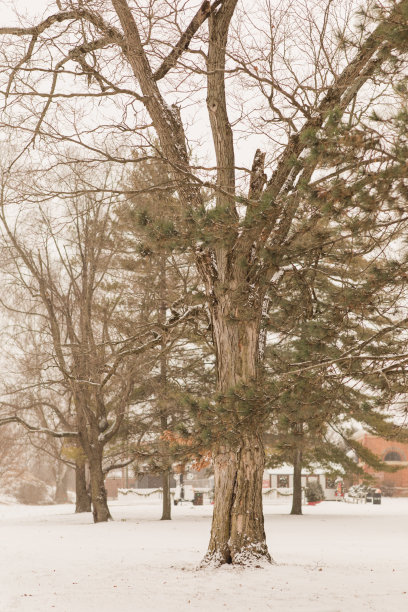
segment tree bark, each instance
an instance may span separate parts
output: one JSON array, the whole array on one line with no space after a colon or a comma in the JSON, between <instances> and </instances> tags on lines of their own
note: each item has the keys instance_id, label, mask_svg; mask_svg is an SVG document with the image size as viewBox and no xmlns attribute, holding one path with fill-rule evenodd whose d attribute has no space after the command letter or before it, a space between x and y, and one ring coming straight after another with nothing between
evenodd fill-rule
<instances>
[{"instance_id":1,"label":"tree bark","mask_svg":"<svg viewBox=\"0 0 408 612\"><path fill-rule=\"evenodd\" d=\"M171 520L171 504L170 485L170 481L171 473L169 469L167 469L162 472L162 484L163 494L162 513L161 520Z\"/></svg>"},{"instance_id":2,"label":"tree bark","mask_svg":"<svg viewBox=\"0 0 408 612\"><path fill-rule=\"evenodd\" d=\"M247 434L242 437L241 445L233 449L227 446L220 447L214 455L215 496L213 517L210 542L208 551L203 561L204 565L211 564L220 565L226 563L241 565L247 565L258 564L262 561L271 561L266 544L262 503L262 477L264 469L264 450L261 435L255 433Z\"/></svg>"},{"instance_id":3,"label":"tree bark","mask_svg":"<svg viewBox=\"0 0 408 612\"><path fill-rule=\"evenodd\" d=\"M168 360L166 340L164 336L161 343L160 366L160 386L159 391L160 423L161 433L165 432L168 427L168 392L167 388L168 382ZM160 444L160 452L163 465L162 479L163 499L161 520L171 520L170 474L171 475L170 464L170 456L168 444L162 437ZM166 261L166 256L164 252L160 252L157 259L159 276L159 285L158 289L159 293L158 322L161 325L165 325L168 296Z\"/></svg>"},{"instance_id":4,"label":"tree bark","mask_svg":"<svg viewBox=\"0 0 408 612\"><path fill-rule=\"evenodd\" d=\"M291 514L294 515L302 515L302 486L301 482L302 460L302 451L299 449L295 449L294 453L293 464L294 468L293 483L293 496Z\"/></svg>"},{"instance_id":5,"label":"tree bark","mask_svg":"<svg viewBox=\"0 0 408 612\"><path fill-rule=\"evenodd\" d=\"M107 493L105 487L105 476L103 472L103 452L106 441L103 433L107 427L106 417L104 422L98 410L99 407L96 401L93 410L88 407L93 405L92 399L83 393L78 393L76 404L78 424L79 438L80 443L89 468L89 492L91 500L94 523L108 521L111 517L107 502Z\"/></svg>"},{"instance_id":6,"label":"tree bark","mask_svg":"<svg viewBox=\"0 0 408 612\"><path fill-rule=\"evenodd\" d=\"M213 327L217 358L218 389L226 399L231 421L225 424L229 431L223 434L224 442L213 449L214 475L215 480L214 509L211 536L208 551L203 561L204 565L229 563L243 565L258 564L262 561L271 562L266 543L262 503L262 482L265 460L261 429L255 407L242 406L241 400L231 401L231 393L239 396L241 388L256 387L260 314L254 309L253 316L245 319L239 316L239 309L226 308L226 302L221 299L213 313Z\"/></svg>"},{"instance_id":7,"label":"tree bark","mask_svg":"<svg viewBox=\"0 0 408 612\"><path fill-rule=\"evenodd\" d=\"M98 449L95 449L89 461L90 473L90 488L92 507L93 518L95 523L108 521L112 519L107 502L107 494L104 482L104 476L102 468L102 450Z\"/></svg>"},{"instance_id":8,"label":"tree bark","mask_svg":"<svg viewBox=\"0 0 408 612\"><path fill-rule=\"evenodd\" d=\"M91 512L91 500L89 492L87 486L86 479L85 464L81 463L77 463L75 470L76 500L76 505L75 512L78 513L87 512Z\"/></svg>"}]
</instances>

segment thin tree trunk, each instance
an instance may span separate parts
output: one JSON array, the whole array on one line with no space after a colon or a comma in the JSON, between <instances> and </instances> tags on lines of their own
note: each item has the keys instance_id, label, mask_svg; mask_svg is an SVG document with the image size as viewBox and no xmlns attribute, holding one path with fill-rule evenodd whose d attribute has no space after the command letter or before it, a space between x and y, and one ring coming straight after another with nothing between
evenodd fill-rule
<instances>
[{"instance_id":1,"label":"thin tree trunk","mask_svg":"<svg viewBox=\"0 0 408 612\"><path fill-rule=\"evenodd\" d=\"M107 494L104 482L104 476L102 468L102 460L101 453L98 448L90 459L89 465L90 471L90 489L92 506L93 518L95 523L108 521L112 519L107 502Z\"/></svg>"},{"instance_id":2,"label":"thin tree trunk","mask_svg":"<svg viewBox=\"0 0 408 612\"><path fill-rule=\"evenodd\" d=\"M99 421L95 417L97 410L94 412L87 410L87 404L92 405L91 399L83 394L78 394L77 408L78 424L78 428L80 435L80 441L89 469L89 491L91 500L93 519L95 523L104 522L112 519L107 502L107 493L105 487L105 478L102 466L104 442L100 442L101 432Z\"/></svg>"},{"instance_id":3,"label":"thin tree trunk","mask_svg":"<svg viewBox=\"0 0 408 612\"><path fill-rule=\"evenodd\" d=\"M170 481L171 473L169 469L167 469L162 472L162 484L163 494L162 513L161 520L171 520L171 504L170 485Z\"/></svg>"},{"instance_id":4,"label":"thin tree trunk","mask_svg":"<svg viewBox=\"0 0 408 612\"><path fill-rule=\"evenodd\" d=\"M161 344L159 401L160 411L160 425L162 433L166 431L168 426L168 403L167 374L168 368L166 348L166 341L164 335ZM170 465L169 448L168 444L162 437L160 447L161 460L163 465L162 479L163 499L161 520L171 520L170 473ZM158 257L159 277L159 297L158 322L161 326L165 323L168 297L166 263L166 257L164 253L160 253Z\"/></svg>"},{"instance_id":5,"label":"thin tree trunk","mask_svg":"<svg viewBox=\"0 0 408 612\"><path fill-rule=\"evenodd\" d=\"M293 497L291 513L293 515L302 515L302 485L301 481L302 463L302 451L299 449L295 449L294 453L293 464L294 468L293 481Z\"/></svg>"},{"instance_id":6,"label":"thin tree trunk","mask_svg":"<svg viewBox=\"0 0 408 612\"><path fill-rule=\"evenodd\" d=\"M75 512L78 513L87 512L91 512L91 500L86 481L86 477L85 464L81 463L77 463L75 470L76 501L76 505Z\"/></svg>"}]
</instances>

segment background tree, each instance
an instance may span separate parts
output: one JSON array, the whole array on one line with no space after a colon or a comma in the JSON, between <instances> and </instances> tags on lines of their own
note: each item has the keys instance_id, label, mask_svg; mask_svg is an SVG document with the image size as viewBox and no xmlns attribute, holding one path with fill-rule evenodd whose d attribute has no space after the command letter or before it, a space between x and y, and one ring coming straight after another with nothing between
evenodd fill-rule
<instances>
[{"instance_id":1,"label":"background tree","mask_svg":"<svg viewBox=\"0 0 408 612\"><path fill-rule=\"evenodd\" d=\"M98 304L98 289L108 271L112 255L106 247L112 221L109 204L88 195L81 196L82 187L77 183L78 193L76 200L58 213L67 215L73 224L73 231L69 230L64 239L59 219L40 209L40 218L35 219L42 244L30 247L15 225L10 226L6 213L4 199L1 218L15 276L19 282L19 287L26 295L27 305L43 323L42 331L47 337L50 352L48 367L55 372L54 385L72 396L72 403L75 413L75 429L67 435L78 438L89 463L91 496L95 523L110 518L104 485L103 448L118 433L132 387L132 365L127 371L123 366L123 355L127 349L126 341L118 344L111 337L109 323L115 306L109 303ZM59 436L64 435L64 423L59 414ZM104 313L102 320L95 312L102 309Z\"/></svg>"},{"instance_id":2,"label":"background tree","mask_svg":"<svg viewBox=\"0 0 408 612\"><path fill-rule=\"evenodd\" d=\"M159 318L145 319L138 314L146 305L138 302L140 291L129 300L134 286L113 261L122 254L123 244L112 239L118 236L118 218L112 207L118 203L114 196L95 195L89 187L86 166L76 165L60 185L60 199L51 199L58 212L42 205L34 218L23 208L19 221L13 220L5 190L1 218L4 230L10 284L22 299L18 310L38 322L31 325L31 331L37 338L32 355L27 344L23 349L26 359L40 361L37 368L32 368L36 377L35 386L40 392L26 394L24 405L6 404L12 415L3 419L4 423L14 420L33 432L59 438L68 437L79 441L64 447L65 460L75 461L79 497L86 506L85 466L89 466L90 492L95 523L109 519L104 479L107 472L130 463L135 454L131 444L118 445L116 439L123 429L136 384L141 382L140 355L144 360L148 351L165 343L172 347L178 325L189 319L192 311L186 308L167 321L160 301L158 308ZM69 418L58 405L58 395L67 397ZM20 414L35 407L35 421L25 422ZM65 202L64 185L73 179L76 187L75 192L69 191ZM166 353L163 348L159 355L149 354L150 368ZM25 239L35 223L34 245ZM115 180L109 174L105 180ZM35 347L42 344L41 353ZM49 399L50 388L54 397ZM40 387L47 387L46 394ZM134 420L141 416L133 415Z\"/></svg>"},{"instance_id":3,"label":"background tree","mask_svg":"<svg viewBox=\"0 0 408 612\"><path fill-rule=\"evenodd\" d=\"M333 169L328 180L323 176L304 192L314 225L306 234L301 226L288 245L286 269L269 295L267 329L272 335L272 342L266 348L266 366L275 382L279 379L279 372L288 372L291 382L284 380L275 415L281 430L280 448L288 460L288 451L294 457L296 490L293 513L299 513L301 505L301 456L308 463L307 456L342 463L353 472L353 466L329 438L325 444L327 428L333 427L339 434L352 417L372 433L388 438L404 436L404 432L388 421L390 407L406 384L404 367L395 367L395 355L405 355L407 337L406 300L406 252L401 240L406 233L404 171L399 164L388 167L387 156L400 157L405 147L400 113L389 119L386 150L382 148L375 129L366 127L364 136L360 129L349 125L338 125L333 140L328 137L323 146L316 142L311 155L325 157L327 165ZM370 172L352 164L363 157L383 162L383 168ZM337 176L339 162L350 167L347 178ZM380 470L376 456L367 457L367 461ZM357 444L344 433L348 449ZM332 212L327 218L322 212L322 198L324 208Z\"/></svg>"},{"instance_id":4,"label":"background tree","mask_svg":"<svg viewBox=\"0 0 408 612\"><path fill-rule=\"evenodd\" d=\"M24 451L25 441L19 433L15 425L10 425L0 428L0 485L2 493L7 490L10 484L14 481L16 477L24 471L24 465L21 456Z\"/></svg>"},{"instance_id":5,"label":"background tree","mask_svg":"<svg viewBox=\"0 0 408 612\"><path fill-rule=\"evenodd\" d=\"M118 229L114 241L123 245L118 257L119 269L125 269L131 278L126 318L118 323L122 325L135 325L135 312L140 329L163 328L168 318L174 325L189 311L197 315L192 319L188 318L172 335L162 334L161 342L146 353L143 369L139 374L139 383L131 400L143 407L144 419L149 422L142 444L138 442L138 454L141 461L149 465L149 469L162 474L163 502L162 520L171 518L170 480L172 464L178 457L171 452L167 438L169 434L186 425L187 413L182 398L183 394L197 392L197 386L207 385L203 392L207 396L212 381L203 381L203 367L213 349L207 345L211 340L207 330L209 322L202 305L203 299L191 254L180 248L180 232L183 231L179 198L171 187L171 178L168 166L155 158L140 162L130 176L130 186L137 194L121 204L116 211L118 218ZM133 420L130 411L127 435L141 431L137 412Z\"/></svg>"}]
</instances>

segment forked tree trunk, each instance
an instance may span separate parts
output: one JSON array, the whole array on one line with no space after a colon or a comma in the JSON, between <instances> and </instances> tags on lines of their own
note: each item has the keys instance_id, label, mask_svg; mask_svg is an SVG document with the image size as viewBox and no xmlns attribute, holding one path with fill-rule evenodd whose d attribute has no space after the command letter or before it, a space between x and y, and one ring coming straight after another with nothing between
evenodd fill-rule
<instances>
[{"instance_id":1,"label":"forked tree trunk","mask_svg":"<svg viewBox=\"0 0 408 612\"><path fill-rule=\"evenodd\" d=\"M108 520L112 519L107 502L107 494L104 482L104 476L102 468L102 453L100 449L96 449L93 456L89 458L90 478L90 491L91 497L93 518L95 523L108 521Z\"/></svg>"},{"instance_id":2,"label":"forked tree trunk","mask_svg":"<svg viewBox=\"0 0 408 612\"><path fill-rule=\"evenodd\" d=\"M302 461L302 451L299 449L295 449L294 453L293 464L294 468L293 481L293 496L291 514L294 515L302 515L302 485L301 481Z\"/></svg>"},{"instance_id":3,"label":"forked tree trunk","mask_svg":"<svg viewBox=\"0 0 408 612\"><path fill-rule=\"evenodd\" d=\"M170 479L171 475L169 469L167 469L162 472L162 486L163 492L162 513L161 520L171 520L171 506L170 483Z\"/></svg>"},{"instance_id":4,"label":"forked tree trunk","mask_svg":"<svg viewBox=\"0 0 408 612\"><path fill-rule=\"evenodd\" d=\"M262 483L265 460L261 431L257 424L259 418L254 405L253 414L242 415L237 401L236 405L229 403L232 420L226 423L225 442L213 449L215 489L214 494L214 509L210 542L208 551L203 561L204 565L230 563L244 565L258 564L262 561L271 561L266 544L262 503ZM219 308L213 314L214 337L217 355L218 390L226 396L232 391L242 392L240 385L256 387L259 332L259 318L255 312L255 318L239 321L228 313L226 308Z\"/></svg>"},{"instance_id":5,"label":"forked tree trunk","mask_svg":"<svg viewBox=\"0 0 408 612\"><path fill-rule=\"evenodd\" d=\"M76 505L75 512L78 513L87 512L91 512L91 498L87 487L86 476L86 471L84 463L77 463L75 470L76 501Z\"/></svg>"}]
</instances>

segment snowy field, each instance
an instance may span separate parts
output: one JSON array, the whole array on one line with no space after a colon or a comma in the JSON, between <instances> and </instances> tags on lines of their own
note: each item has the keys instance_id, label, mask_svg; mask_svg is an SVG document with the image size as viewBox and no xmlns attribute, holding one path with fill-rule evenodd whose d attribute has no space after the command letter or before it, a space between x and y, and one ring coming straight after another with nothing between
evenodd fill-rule
<instances>
[{"instance_id":1,"label":"snowy field","mask_svg":"<svg viewBox=\"0 0 408 612\"><path fill-rule=\"evenodd\" d=\"M72 505L39 507L0 505L0 612L182 612L190 610L208 611L341 612L375 611L380 612L408 612L408 499L386 499L382 505L358 505L330 502L307 508L303 517L288 516L289 506L266 505L266 527L269 549L276 563L268 568L245 570L228 567L196 571L197 566L205 552L209 536L211 507L173 507L174 521L160 523L160 502L126 505L122 502L112 502L111 507L115 522L93 525L90 515L74 515Z\"/></svg>"}]
</instances>

